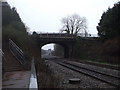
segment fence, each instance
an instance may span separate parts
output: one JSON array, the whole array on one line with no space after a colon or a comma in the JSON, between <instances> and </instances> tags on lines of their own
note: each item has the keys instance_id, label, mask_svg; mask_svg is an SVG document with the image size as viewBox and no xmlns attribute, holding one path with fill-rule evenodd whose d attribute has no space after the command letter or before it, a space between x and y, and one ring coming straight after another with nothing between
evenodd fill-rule
<instances>
[{"instance_id":1,"label":"fence","mask_svg":"<svg viewBox=\"0 0 120 90\"><path fill-rule=\"evenodd\" d=\"M62 33L42 33L38 35L42 38L73 38L77 36L74 35Z\"/></svg>"}]
</instances>

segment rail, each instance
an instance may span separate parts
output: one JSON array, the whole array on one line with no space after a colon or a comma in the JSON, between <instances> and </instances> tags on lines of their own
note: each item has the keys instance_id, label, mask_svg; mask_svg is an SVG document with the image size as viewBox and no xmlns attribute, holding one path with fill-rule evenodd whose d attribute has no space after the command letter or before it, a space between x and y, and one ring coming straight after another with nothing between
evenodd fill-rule
<instances>
[{"instance_id":1,"label":"rail","mask_svg":"<svg viewBox=\"0 0 120 90\"><path fill-rule=\"evenodd\" d=\"M65 63L61 62L55 62L58 64L65 67L77 72L81 73L94 78L98 80L102 81L106 83L116 87L119 88L120 87L119 82L119 80L120 78L109 74L106 74L102 72L100 72L86 68L78 66L75 65L70 63L67 63L63 62Z\"/></svg>"},{"instance_id":2,"label":"rail","mask_svg":"<svg viewBox=\"0 0 120 90\"><path fill-rule=\"evenodd\" d=\"M38 89L37 77L36 72L34 60L34 56L31 63L31 75L30 79L29 90L33 90L34 87L35 90L39 90Z\"/></svg>"},{"instance_id":3,"label":"rail","mask_svg":"<svg viewBox=\"0 0 120 90\"><path fill-rule=\"evenodd\" d=\"M20 64L24 65L28 62L26 62L26 58L24 57L26 57L23 51L10 39L9 40L9 48L12 53L17 59L20 63Z\"/></svg>"}]
</instances>

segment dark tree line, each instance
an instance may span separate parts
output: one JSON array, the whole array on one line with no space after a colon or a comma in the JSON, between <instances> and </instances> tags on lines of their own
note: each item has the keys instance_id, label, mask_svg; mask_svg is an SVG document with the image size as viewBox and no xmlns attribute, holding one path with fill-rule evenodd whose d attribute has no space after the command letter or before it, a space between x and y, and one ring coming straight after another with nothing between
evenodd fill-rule
<instances>
[{"instance_id":1,"label":"dark tree line","mask_svg":"<svg viewBox=\"0 0 120 90\"><path fill-rule=\"evenodd\" d=\"M3 6L2 9L2 21L3 19L2 25L4 26L10 24L12 22L16 21L21 22L21 20L14 6L12 9L9 5L6 4L8 3L6 2L5 1L2 5ZM5 5L4 3L5 3L6 3Z\"/></svg>"},{"instance_id":2,"label":"dark tree line","mask_svg":"<svg viewBox=\"0 0 120 90\"><path fill-rule=\"evenodd\" d=\"M120 35L120 2L117 3L113 5L115 6L112 8L108 8L108 10L102 14L102 16L99 23L98 24L97 28L98 32L98 35L103 38L106 39L117 37Z\"/></svg>"},{"instance_id":3,"label":"dark tree line","mask_svg":"<svg viewBox=\"0 0 120 90\"><path fill-rule=\"evenodd\" d=\"M25 32L26 32L26 28L23 22L22 22L20 17L18 13L17 12L16 8L14 7L11 8L9 4L6 2L2 2L2 26L4 27L8 27L6 26L10 25L16 29L17 30L21 30Z\"/></svg>"},{"instance_id":4,"label":"dark tree line","mask_svg":"<svg viewBox=\"0 0 120 90\"><path fill-rule=\"evenodd\" d=\"M27 42L29 38L27 30L25 25L22 21L15 7L11 7L7 2L2 2L2 43L3 41L2 45L3 43L3 48L6 48L5 44L6 45L7 45L9 38L10 38L17 43L22 46L24 44L26 43L24 42Z\"/></svg>"}]
</instances>

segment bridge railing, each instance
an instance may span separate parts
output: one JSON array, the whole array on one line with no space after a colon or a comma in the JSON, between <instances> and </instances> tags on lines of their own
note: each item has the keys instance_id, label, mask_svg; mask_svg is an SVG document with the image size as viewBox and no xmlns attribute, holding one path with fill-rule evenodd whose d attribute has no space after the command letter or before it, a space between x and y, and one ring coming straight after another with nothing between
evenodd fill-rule
<instances>
[{"instance_id":1,"label":"bridge railing","mask_svg":"<svg viewBox=\"0 0 120 90\"><path fill-rule=\"evenodd\" d=\"M38 35L42 38L73 38L77 36L74 35L62 33L42 33Z\"/></svg>"},{"instance_id":2,"label":"bridge railing","mask_svg":"<svg viewBox=\"0 0 120 90\"><path fill-rule=\"evenodd\" d=\"M24 68L28 68L27 65L27 60L26 56L22 50L10 39L9 40L9 48L12 53L20 63L23 67L24 65Z\"/></svg>"}]
</instances>

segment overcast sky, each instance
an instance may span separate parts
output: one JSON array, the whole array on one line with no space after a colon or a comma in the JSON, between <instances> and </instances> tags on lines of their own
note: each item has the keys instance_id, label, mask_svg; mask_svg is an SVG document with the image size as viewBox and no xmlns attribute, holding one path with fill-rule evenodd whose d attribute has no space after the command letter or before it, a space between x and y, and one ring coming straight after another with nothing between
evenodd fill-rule
<instances>
[{"instance_id":1,"label":"overcast sky","mask_svg":"<svg viewBox=\"0 0 120 90\"><path fill-rule=\"evenodd\" d=\"M99 22L100 19L103 12L104 10L105 12L108 8L109 7L113 7L114 4L120 0L7 0L10 5L16 7L17 10L23 22L29 27L30 31L47 32L59 32L60 28L62 27L61 24L61 19L69 15L76 14L80 15L82 17L86 17L88 23L88 27L89 33L93 33L96 34L97 32L96 27Z\"/></svg>"},{"instance_id":2,"label":"overcast sky","mask_svg":"<svg viewBox=\"0 0 120 90\"><path fill-rule=\"evenodd\" d=\"M102 13L108 9L108 7L114 7L112 6L120 0L7 0L10 5L16 7L17 11L19 14L22 20L25 23L26 27L27 25L32 33L32 31L43 32L59 32L62 26L61 25L61 19L69 15L76 14L80 15L82 17L86 17L88 23L88 29L89 33L93 34L97 34L96 26L97 26L101 17Z\"/></svg>"}]
</instances>

